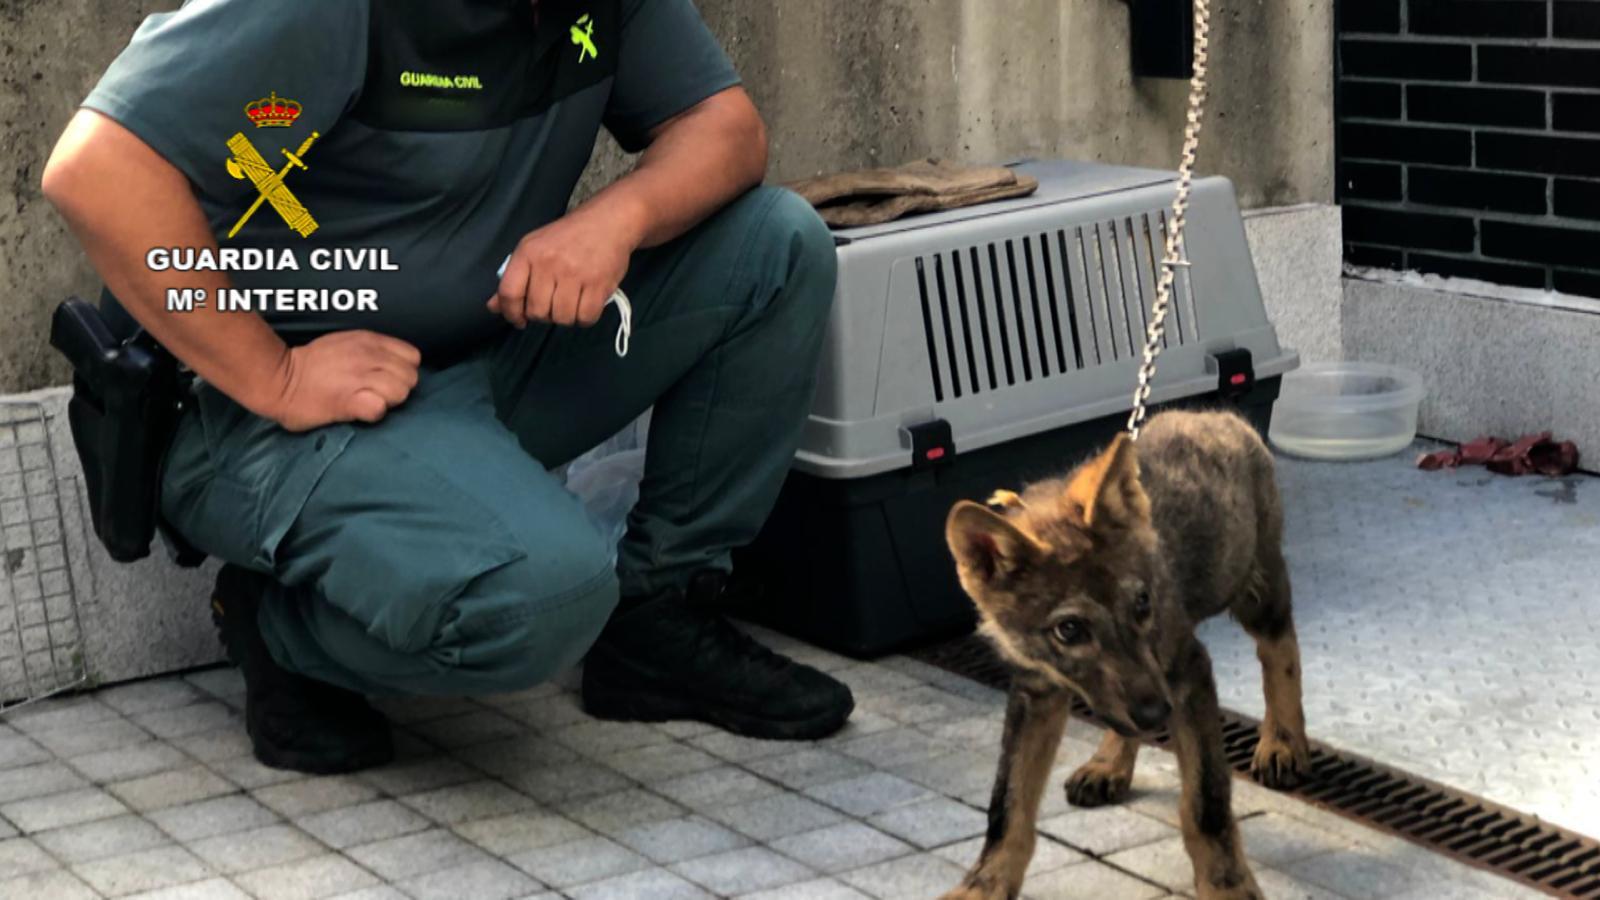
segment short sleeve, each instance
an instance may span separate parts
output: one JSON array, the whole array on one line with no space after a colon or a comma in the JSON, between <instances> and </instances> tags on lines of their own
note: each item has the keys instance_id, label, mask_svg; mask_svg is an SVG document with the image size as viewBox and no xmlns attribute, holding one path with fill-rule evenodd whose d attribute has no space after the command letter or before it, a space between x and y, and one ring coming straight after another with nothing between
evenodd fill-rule
<instances>
[{"instance_id":1,"label":"short sleeve","mask_svg":"<svg viewBox=\"0 0 1600 900\"><path fill-rule=\"evenodd\" d=\"M273 168L283 163L282 148L294 152L313 131L326 136L358 97L365 72L367 17L366 0L291 0L282 3L257 0L191 0L177 11L148 17L82 104L121 123L185 174L203 197L225 201L255 190L249 182L229 175L230 139L242 133ZM280 111L262 115L262 99ZM251 106L259 118L246 114Z\"/></svg>"},{"instance_id":2,"label":"short sleeve","mask_svg":"<svg viewBox=\"0 0 1600 900\"><path fill-rule=\"evenodd\" d=\"M624 0L619 52L613 89L605 113L604 124L626 151L636 152L648 145L652 128L716 93L739 83L739 78L730 61L690 0Z\"/></svg>"}]
</instances>

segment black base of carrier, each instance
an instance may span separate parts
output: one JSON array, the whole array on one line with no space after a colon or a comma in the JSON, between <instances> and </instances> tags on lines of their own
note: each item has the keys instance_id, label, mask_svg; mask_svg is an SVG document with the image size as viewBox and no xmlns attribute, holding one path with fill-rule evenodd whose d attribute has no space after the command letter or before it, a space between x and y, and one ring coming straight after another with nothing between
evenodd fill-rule
<instances>
[{"instance_id":1,"label":"black base of carrier","mask_svg":"<svg viewBox=\"0 0 1600 900\"><path fill-rule=\"evenodd\" d=\"M1058 474L1104 445L1126 425L1127 414L1121 413L969 452L943 453L935 462L855 479L827 479L796 471L790 474L771 517L755 542L736 556L736 579L754 594L745 608L758 621L822 647L862 658L959 634L974 625L973 608L959 586L942 530L951 505L962 499L983 500L995 491ZM1265 437L1280 378L1256 380L1245 393L1226 402L1213 392L1166 404L1160 408L1202 408L1234 403Z\"/></svg>"}]
</instances>

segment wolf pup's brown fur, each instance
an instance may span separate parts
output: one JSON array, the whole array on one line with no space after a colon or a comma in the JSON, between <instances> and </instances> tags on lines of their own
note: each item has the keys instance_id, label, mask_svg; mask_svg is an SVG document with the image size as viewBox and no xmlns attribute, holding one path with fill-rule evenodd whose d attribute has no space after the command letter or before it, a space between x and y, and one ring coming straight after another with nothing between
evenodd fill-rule
<instances>
[{"instance_id":1,"label":"wolf pup's brown fur","mask_svg":"<svg viewBox=\"0 0 1600 900\"><path fill-rule=\"evenodd\" d=\"M1062 478L1033 484L1021 495L1000 491L992 501L1000 510L962 501L949 514L946 533L964 588L978 608L982 630L1013 669L999 768L991 800L986 841L978 862L947 898L1016 898L1034 848L1037 808L1063 732L1071 694L1079 695L1112 727L1098 750L1065 784L1069 801L1082 807L1117 802L1129 788L1140 736L1168 726L1173 736L1182 777L1181 826L1200 900L1262 896L1248 867L1230 805L1230 771L1222 746L1218 704L1209 656L1194 634L1194 624L1227 609L1255 640L1264 678L1267 711L1253 763L1256 780L1273 787L1293 787L1310 769L1302 709L1299 652L1292 620L1289 578L1280 548L1282 517L1271 455L1250 425L1231 413L1166 412L1150 420L1137 444L1119 435L1107 450Z\"/></svg>"}]
</instances>

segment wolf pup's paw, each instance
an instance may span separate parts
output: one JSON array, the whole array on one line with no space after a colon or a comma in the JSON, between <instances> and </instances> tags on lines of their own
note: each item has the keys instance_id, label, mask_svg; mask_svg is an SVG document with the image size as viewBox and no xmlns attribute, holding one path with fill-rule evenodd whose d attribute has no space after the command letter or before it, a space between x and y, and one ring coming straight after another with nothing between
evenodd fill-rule
<instances>
[{"instance_id":1,"label":"wolf pup's paw","mask_svg":"<svg viewBox=\"0 0 1600 900\"><path fill-rule=\"evenodd\" d=\"M1265 896L1257 884L1247 865L1241 862L1220 880L1224 883L1206 883L1204 878L1197 878L1196 893L1198 900L1265 900Z\"/></svg>"},{"instance_id":2,"label":"wolf pup's paw","mask_svg":"<svg viewBox=\"0 0 1600 900\"><path fill-rule=\"evenodd\" d=\"M1303 740L1298 740L1280 733L1271 733L1260 736L1251 765L1251 774L1255 781L1269 788L1283 790L1296 788L1309 778L1311 766L1309 749Z\"/></svg>"},{"instance_id":3,"label":"wolf pup's paw","mask_svg":"<svg viewBox=\"0 0 1600 900\"><path fill-rule=\"evenodd\" d=\"M1200 900L1265 900L1264 895L1252 880L1247 884L1229 888L1218 888L1200 889L1197 895Z\"/></svg>"},{"instance_id":4,"label":"wolf pup's paw","mask_svg":"<svg viewBox=\"0 0 1600 900\"><path fill-rule=\"evenodd\" d=\"M997 881L985 879L980 882L964 881L961 885L942 895L938 900L1009 900L1017 895L1018 891Z\"/></svg>"},{"instance_id":5,"label":"wolf pup's paw","mask_svg":"<svg viewBox=\"0 0 1600 900\"><path fill-rule=\"evenodd\" d=\"M1119 803L1125 798L1130 788L1131 779L1130 774L1109 764L1092 759L1078 768L1065 782L1066 797L1072 806L1090 808Z\"/></svg>"}]
</instances>

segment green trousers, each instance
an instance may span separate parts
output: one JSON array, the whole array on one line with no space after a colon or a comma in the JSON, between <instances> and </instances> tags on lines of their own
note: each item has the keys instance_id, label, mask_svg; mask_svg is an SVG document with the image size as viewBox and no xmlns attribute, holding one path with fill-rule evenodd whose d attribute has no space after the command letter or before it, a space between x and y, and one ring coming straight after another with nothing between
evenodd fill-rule
<instances>
[{"instance_id":1,"label":"green trousers","mask_svg":"<svg viewBox=\"0 0 1600 900\"><path fill-rule=\"evenodd\" d=\"M625 359L613 352L618 313L610 309L595 328L530 327L449 368L425 371L409 400L376 425L340 424L297 435L250 413L213 389L202 387L168 454L162 492L162 515L187 539L212 556L274 576L285 588L262 605L259 624L273 657L291 671L367 693L465 694L523 689L577 662L595 638L621 595L643 595L678 586L698 569L729 567L729 550L752 539L770 510L790 464L810 403L837 271L831 236L805 201L780 189L759 187L672 243L636 253L623 286L633 305L633 342ZM641 494L615 556L578 501L550 471L606 438L654 405Z\"/></svg>"}]
</instances>

